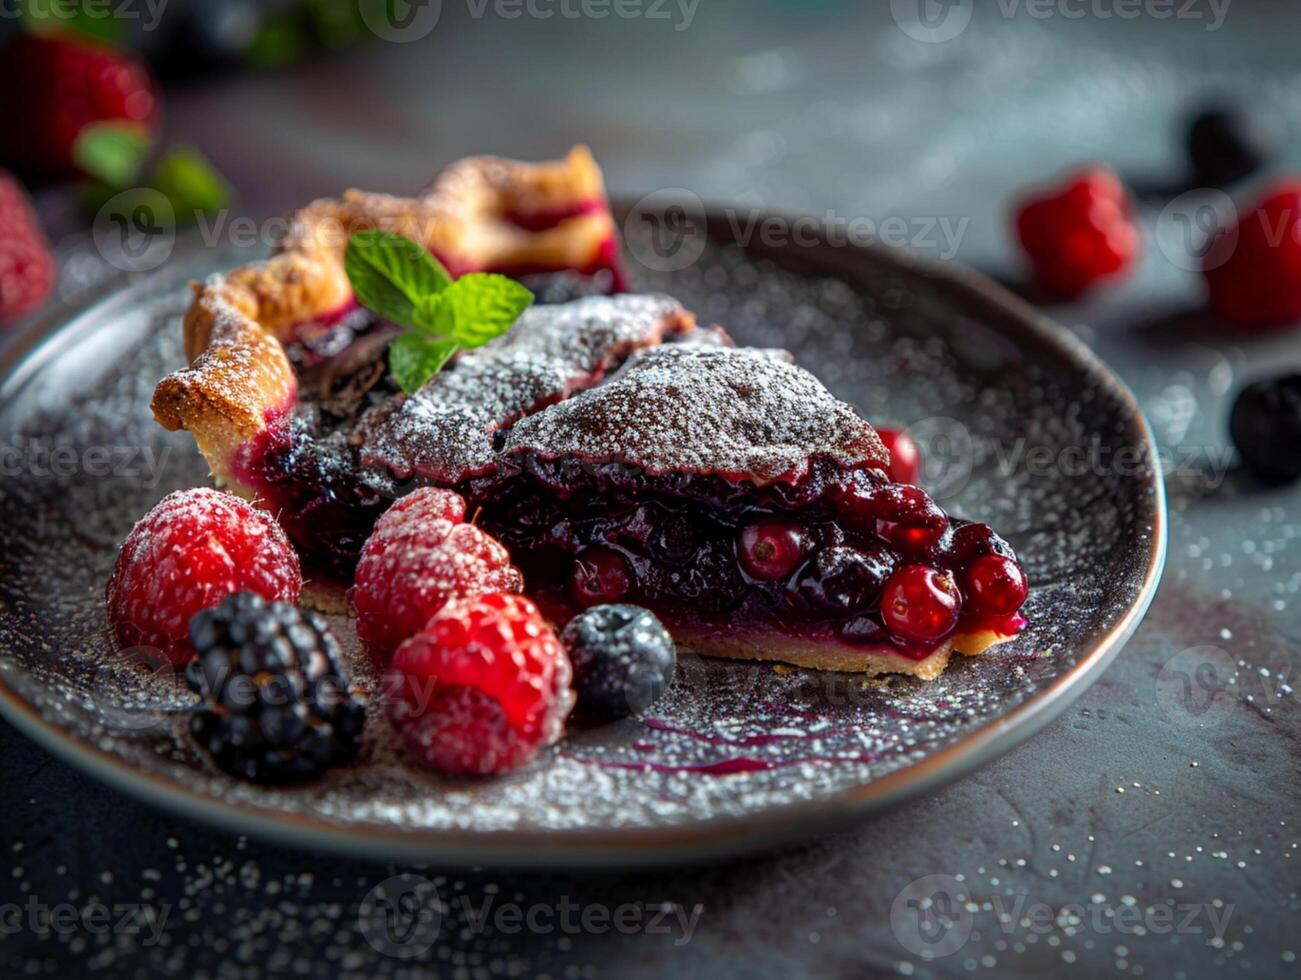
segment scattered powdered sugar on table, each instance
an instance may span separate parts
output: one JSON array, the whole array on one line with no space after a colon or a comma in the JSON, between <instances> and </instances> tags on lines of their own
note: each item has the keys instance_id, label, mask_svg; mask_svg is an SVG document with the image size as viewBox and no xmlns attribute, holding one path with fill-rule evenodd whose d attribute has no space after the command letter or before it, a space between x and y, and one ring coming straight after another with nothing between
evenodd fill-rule
<instances>
[{"instance_id":1,"label":"scattered powdered sugar on table","mask_svg":"<svg viewBox=\"0 0 1301 980\"><path fill-rule=\"evenodd\" d=\"M107 634L102 592L122 536L167 491L206 482L206 470L188 435L163 433L148 412L154 381L182 362L178 325L186 278L202 270L179 263L167 277L133 287L127 298L95 306L0 406L7 445L66 447L74 466L28 468L0 484L7 521L0 535L0 678L48 721L127 766L204 799L359 831L582 831L690 826L706 820L762 816L792 805L829 799L908 765L1003 715L1072 665L1133 601L1150 548L1150 491L1144 473L1068 474L1006 463L1017 439L1057 452L1095 439L1111 450L1137 443L1120 406L1033 346L1023 349L982 324L966 321L913 277L885 268L857 286L785 272L734 249L711 247L699 264L671 276L644 277L638 288L672 292L705 323L722 322L741 344L788 349L837 396L883 424L928 423L959 441L949 467L927 475L947 509L995 524L1023 556L1033 587L1026 635L982 658L960 659L935 682L797 671L774 665L702 659L684 651L675 683L649 716L599 727L577 727L533 766L490 781L450 781L404 761L376 704L359 761L301 789L271 789L238 783L214 771L186 737L186 710L194 700L175 671L145 651L113 652ZM332 622L362 685L375 691L376 678L346 618ZM91 447L121 447L135 466L91 467Z\"/></svg>"}]
</instances>

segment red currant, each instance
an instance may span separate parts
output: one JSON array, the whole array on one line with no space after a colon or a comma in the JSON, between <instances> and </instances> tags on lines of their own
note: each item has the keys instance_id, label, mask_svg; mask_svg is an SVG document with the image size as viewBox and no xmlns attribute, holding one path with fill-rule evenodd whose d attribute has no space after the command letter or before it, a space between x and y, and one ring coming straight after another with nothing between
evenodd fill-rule
<instances>
[{"instance_id":1,"label":"red currant","mask_svg":"<svg viewBox=\"0 0 1301 980\"><path fill-rule=\"evenodd\" d=\"M890 496L889 505L882 510L875 532L885 540L906 551L916 553L930 548L940 540L949 526L947 514L919 486L895 485Z\"/></svg>"},{"instance_id":2,"label":"red currant","mask_svg":"<svg viewBox=\"0 0 1301 980\"><path fill-rule=\"evenodd\" d=\"M1034 197L1023 203L1016 215L1016 231L1039 281L1063 299L1079 297L1099 281L1128 274L1140 255L1142 242L1128 194L1116 175L1102 166L1082 171L1043 195Z\"/></svg>"},{"instance_id":3,"label":"red currant","mask_svg":"<svg viewBox=\"0 0 1301 980\"><path fill-rule=\"evenodd\" d=\"M910 565L899 569L888 581L882 600L881 615L886 626L896 635L916 642L927 643L940 639L957 625L961 607L961 599L956 583L951 572L924 565Z\"/></svg>"},{"instance_id":4,"label":"red currant","mask_svg":"<svg viewBox=\"0 0 1301 980\"><path fill-rule=\"evenodd\" d=\"M913 438L905 431L889 429L878 429L877 432L891 457L890 474L895 482L903 484L918 484L920 480L922 459L919 446Z\"/></svg>"},{"instance_id":5,"label":"red currant","mask_svg":"<svg viewBox=\"0 0 1301 980\"><path fill-rule=\"evenodd\" d=\"M983 555L1000 555L1010 558L1016 557L1010 545L985 523L964 523L954 528L950 550L956 561L960 564L967 565Z\"/></svg>"},{"instance_id":6,"label":"red currant","mask_svg":"<svg viewBox=\"0 0 1301 980\"><path fill-rule=\"evenodd\" d=\"M979 614L990 616L1008 616L1016 612L1025 601L1028 593L1028 584L1025 574L1016 562L1002 555L990 554L976 559L967 569L964 578L968 606Z\"/></svg>"},{"instance_id":7,"label":"red currant","mask_svg":"<svg viewBox=\"0 0 1301 980\"><path fill-rule=\"evenodd\" d=\"M809 552L809 542L801 527L793 523L775 520L764 520L744 528L741 532L738 543L738 558L745 571L753 577L763 581L774 581L786 578L802 564Z\"/></svg>"},{"instance_id":8,"label":"red currant","mask_svg":"<svg viewBox=\"0 0 1301 980\"><path fill-rule=\"evenodd\" d=\"M1269 327L1287 325L1301 320L1301 182L1294 181L1277 185L1233 228L1222 233L1208 251L1203 263L1203 272L1208 288L1208 303L1213 311L1228 321L1247 327Z\"/></svg>"},{"instance_id":9,"label":"red currant","mask_svg":"<svg viewBox=\"0 0 1301 980\"><path fill-rule=\"evenodd\" d=\"M616 603L630 591L632 583L632 572L626 560L616 551L602 547L593 547L580 554L576 560L571 573L570 592L574 601L584 608L597 605Z\"/></svg>"}]
</instances>

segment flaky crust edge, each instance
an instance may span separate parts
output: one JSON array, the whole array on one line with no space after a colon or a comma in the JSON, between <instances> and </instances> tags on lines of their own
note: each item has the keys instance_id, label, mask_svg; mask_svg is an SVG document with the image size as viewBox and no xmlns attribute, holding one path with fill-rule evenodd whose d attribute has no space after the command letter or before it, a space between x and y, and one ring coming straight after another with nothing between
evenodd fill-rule
<instances>
[{"instance_id":1,"label":"flaky crust edge","mask_svg":"<svg viewBox=\"0 0 1301 980\"><path fill-rule=\"evenodd\" d=\"M156 420L168 431L191 431L218 484L251 498L254 490L240 481L231 464L239 447L254 437L276 413L287 410L297 395L296 379L283 345L297 325L341 310L354 300L342 262L349 235L376 228L417 240L459 270L492 267L582 268L595 263L615 231L607 208L572 216L543 231L527 231L504 219L511 212L536 213L588 201L604 201L603 177L588 148L578 145L563 160L533 164L488 157L468 158L448 167L415 199L349 190L341 198L316 200L293 215L272 257L192 284L193 299L181 322L188 367L168 375L157 385L151 405Z\"/></svg>"}]
</instances>

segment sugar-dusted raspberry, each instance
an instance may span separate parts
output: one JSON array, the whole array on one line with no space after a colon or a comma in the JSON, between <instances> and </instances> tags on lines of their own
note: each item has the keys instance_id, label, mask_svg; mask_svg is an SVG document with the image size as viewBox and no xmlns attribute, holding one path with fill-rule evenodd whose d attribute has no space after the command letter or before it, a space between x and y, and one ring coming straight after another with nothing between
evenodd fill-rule
<instances>
[{"instance_id":1,"label":"sugar-dusted raspberry","mask_svg":"<svg viewBox=\"0 0 1301 980\"><path fill-rule=\"evenodd\" d=\"M484 775L516 768L532 760L540 749L558 740L575 698L570 688L572 668L559 640L530 600L514 594L498 593L450 601L430 619L425 629L401 644L383 681L389 714L411 753L436 770L455 775Z\"/></svg>"},{"instance_id":2,"label":"sugar-dusted raspberry","mask_svg":"<svg viewBox=\"0 0 1301 980\"><path fill-rule=\"evenodd\" d=\"M1128 274L1142 252L1142 237L1133 217L1132 203L1122 182L1108 168L1095 166L1069 177L1064 183L1021 203L1014 220L1018 237L1039 281L1063 299L1074 299L1099 282Z\"/></svg>"},{"instance_id":3,"label":"sugar-dusted raspberry","mask_svg":"<svg viewBox=\"0 0 1301 980\"><path fill-rule=\"evenodd\" d=\"M466 504L456 493L432 488L421 488L399 501L379 519L363 550L356 568L352 602L358 617L358 635L371 652L385 661L402 641L415 635L449 599L474 596L492 592L518 592L524 583L505 548L475 525L462 523Z\"/></svg>"},{"instance_id":4,"label":"sugar-dusted raspberry","mask_svg":"<svg viewBox=\"0 0 1301 980\"><path fill-rule=\"evenodd\" d=\"M111 122L135 128L147 138L157 125L157 97L152 79L143 64L111 47L68 31L17 33L0 54L0 89L8 93L5 124L0 129L0 155L17 167L47 176L66 176L79 169L73 153L77 138L90 123Z\"/></svg>"},{"instance_id":5,"label":"sugar-dusted raspberry","mask_svg":"<svg viewBox=\"0 0 1301 980\"><path fill-rule=\"evenodd\" d=\"M194 488L169 494L136 524L123 543L106 590L109 621L119 647L150 646L162 650L174 663L183 664L194 652L188 636L188 624L194 613L219 604L228 594L251 591L270 601L297 602L302 582L298 559L280 525L269 515L236 496L209 488Z\"/></svg>"}]
</instances>

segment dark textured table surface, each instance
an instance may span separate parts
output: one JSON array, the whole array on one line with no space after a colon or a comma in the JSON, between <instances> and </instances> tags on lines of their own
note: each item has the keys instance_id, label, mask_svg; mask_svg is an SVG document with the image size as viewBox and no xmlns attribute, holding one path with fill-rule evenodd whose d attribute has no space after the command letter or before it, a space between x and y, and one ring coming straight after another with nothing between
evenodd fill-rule
<instances>
[{"instance_id":1,"label":"dark textured table surface","mask_svg":"<svg viewBox=\"0 0 1301 980\"><path fill-rule=\"evenodd\" d=\"M0 724L0 975L153 975L248 977L288 974L590 977L689 971L708 976L867 975L1294 976L1301 876L1301 718L1292 689L1301 639L1301 489L1263 489L1232 470L1223 432L1228 397L1246 377L1301 358L1298 334L1246 339L1203 321L1179 233L1196 200L1144 207L1150 252L1136 280L1089 303L1050 311L1087 340L1135 389L1168 456L1172 543L1165 581L1146 621L1110 670L1062 719L1004 759L945 789L836 837L730 864L655 874L574 877L378 866L272 848L180 822L104 788ZM515 5L443 2L440 22L418 43L377 43L285 75L251 77L170 95L168 128L200 144L241 191L241 208L262 216L350 184L409 193L446 162L472 151L548 157L581 140L592 144L616 193L681 187L706 199L788 207L837 220L901 218L910 245L1013 279L1005 209L1018 188L1081 159L1105 158L1137 181L1157 184L1179 167L1179 114L1205 93L1234 93L1291 134L1286 162L1301 164L1301 63L1294 49L1301 13L1263 2L937 4L918 41L893 18L916 4L791 2L614 5L537 4L555 17L510 16ZM406 874L416 886L407 943L388 946L370 891L388 877Z\"/></svg>"}]
</instances>

